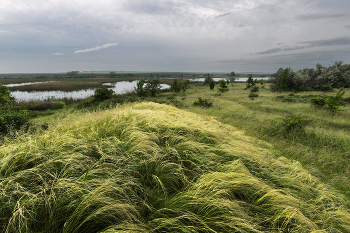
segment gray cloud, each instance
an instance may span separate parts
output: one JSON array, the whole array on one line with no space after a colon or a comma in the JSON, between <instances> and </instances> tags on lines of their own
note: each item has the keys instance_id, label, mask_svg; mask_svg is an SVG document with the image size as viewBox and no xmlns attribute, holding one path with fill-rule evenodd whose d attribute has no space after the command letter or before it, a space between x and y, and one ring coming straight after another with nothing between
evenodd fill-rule
<instances>
[{"instance_id":1,"label":"gray cloud","mask_svg":"<svg viewBox=\"0 0 350 233\"><path fill-rule=\"evenodd\" d=\"M64 53L54 53L53 55L57 56L64 55Z\"/></svg>"},{"instance_id":2,"label":"gray cloud","mask_svg":"<svg viewBox=\"0 0 350 233\"><path fill-rule=\"evenodd\" d=\"M102 49L104 49L116 46L119 44L117 43L108 43L110 44L105 44L101 46L97 46L92 48L81 50L77 50L73 53L83 53L95 51Z\"/></svg>"},{"instance_id":3,"label":"gray cloud","mask_svg":"<svg viewBox=\"0 0 350 233\"><path fill-rule=\"evenodd\" d=\"M320 13L316 14L300 15L295 18L298 20L304 21L313 20L325 19L334 18L341 18L347 16L347 14L325 14Z\"/></svg>"},{"instance_id":4,"label":"gray cloud","mask_svg":"<svg viewBox=\"0 0 350 233\"><path fill-rule=\"evenodd\" d=\"M218 18L230 15L232 13L228 13L224 14L221 15L215 17Z\"/></svg>"},{"instance_id":5,"label":"gray cloud","mask_svg":"<svg viewBox=\"0 0 350 233\"><path fill-rule=\"evenodd\" d=\"M350 25L343 25L345 28L350 29Z\"/></svg>"}]
</instances>

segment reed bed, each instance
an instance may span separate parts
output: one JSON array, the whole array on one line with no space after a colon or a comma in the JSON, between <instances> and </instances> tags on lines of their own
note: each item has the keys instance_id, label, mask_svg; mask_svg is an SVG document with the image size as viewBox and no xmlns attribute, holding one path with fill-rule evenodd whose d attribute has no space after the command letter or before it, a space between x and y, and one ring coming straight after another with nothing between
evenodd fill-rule
<instances>
[{"instance_id":1,"label":"reed bed","mask_svg":"<svg viewBox=\"0 0 350 233\"><path fill-rule=\"evenodd\" d=\"M146 102L134 104L127 104L108 110L92 112L63 112L51 118L45 118L50 130L37 130L6 141L0 148L0 232L226 232L350 232L349 202L343 195L313 176L298 162L282 157L277 158L271 145L246 135L232 126L220 123L212 117L198 115L166 105Z\"/></svg>"}]
</instances>

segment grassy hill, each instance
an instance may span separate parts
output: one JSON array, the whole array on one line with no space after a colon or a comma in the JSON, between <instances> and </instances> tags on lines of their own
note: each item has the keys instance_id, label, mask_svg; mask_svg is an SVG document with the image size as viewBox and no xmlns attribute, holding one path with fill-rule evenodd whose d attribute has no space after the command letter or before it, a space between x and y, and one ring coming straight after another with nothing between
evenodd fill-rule
<instances>
[{"instance_id":1,"label":"grassy hill","mask_svg":"<svg viewBox=\"0 0 350 233\"><path fill-rule=\"evenodd\" d=\"M198 114L167 105L148 102L120 105L116 108L89 112L79 111L64 111L46 119L50 129L33 131L8 140L0 147L0 231L9 232L350 232L349 201L344 195L308 172L301 163L277 155L272 145L249 136L235 127L220 122L203 111L216 111L218 115L226 100L221 99L227 94L219 95L200 88L192 90L193 96L184 100L184 105L199 95L213 95L217 100L215 110L198 110ZM227 114L233 109L241 114L238 104L226 109ZM189 106L191 111L197 110Z\"/></svg>"}]
</instances>

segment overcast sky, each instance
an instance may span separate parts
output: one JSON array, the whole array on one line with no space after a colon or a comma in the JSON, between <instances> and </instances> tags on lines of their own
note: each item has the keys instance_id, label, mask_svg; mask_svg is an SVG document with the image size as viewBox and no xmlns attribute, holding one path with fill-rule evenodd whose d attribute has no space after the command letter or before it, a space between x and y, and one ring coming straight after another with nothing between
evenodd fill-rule
<instances>
[{"instance_id":1,"label":"overcast sky","mask_svg":"<svg viewBox=\"0 0 350 233\"><path fill-rule=\"evenodd\" d=\"M290 67L295 70L307 67L312 68L317 63L327 66L338 60L350 64L350 0L163 0L10 0L0 0L0 73L37 72L66 72L71 70L88 71L112 70L119 71L172 71L217 72L275 72L280 67Z\"/></svg>"}]
</instances>

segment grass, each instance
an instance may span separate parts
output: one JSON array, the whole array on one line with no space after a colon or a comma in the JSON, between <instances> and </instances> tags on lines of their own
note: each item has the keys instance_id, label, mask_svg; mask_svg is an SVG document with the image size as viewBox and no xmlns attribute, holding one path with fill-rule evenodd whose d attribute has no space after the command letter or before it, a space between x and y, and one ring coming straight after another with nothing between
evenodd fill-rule
<instances>
[{"instance_id":1,"label":"grass","mask_svg":"<svg viewBox=\"0 0 350 233\"><path fill-rule=\"evenodd\" d=\"M256 114L246 106L229 98L236 98L243 102L251 101L244 91L244 97L230 97L236 88L216 97L211 97L214 105L210 108L200 108L191 106L195 97L213 94L202 87L196 87L187 92L183 107L191 111L186 111L167 105L149 102L124 104L108 110L88 111L75 111L64 109L52 116L36 119L34 123L48 124L49 129L20 134L14 138L8 138L0 148L0 230L6 232L331 232L350 232L349 201L343 194L307 171L302 163L285 157L270 144L246 135L242 130L219 121L230 122L238 118L251 118ZM158 100L166 98L168 94L162 94ZM265 97L262 93L255 101ZM265 114L265 119L271 115Z\"/></svg>"}]
</instances>

